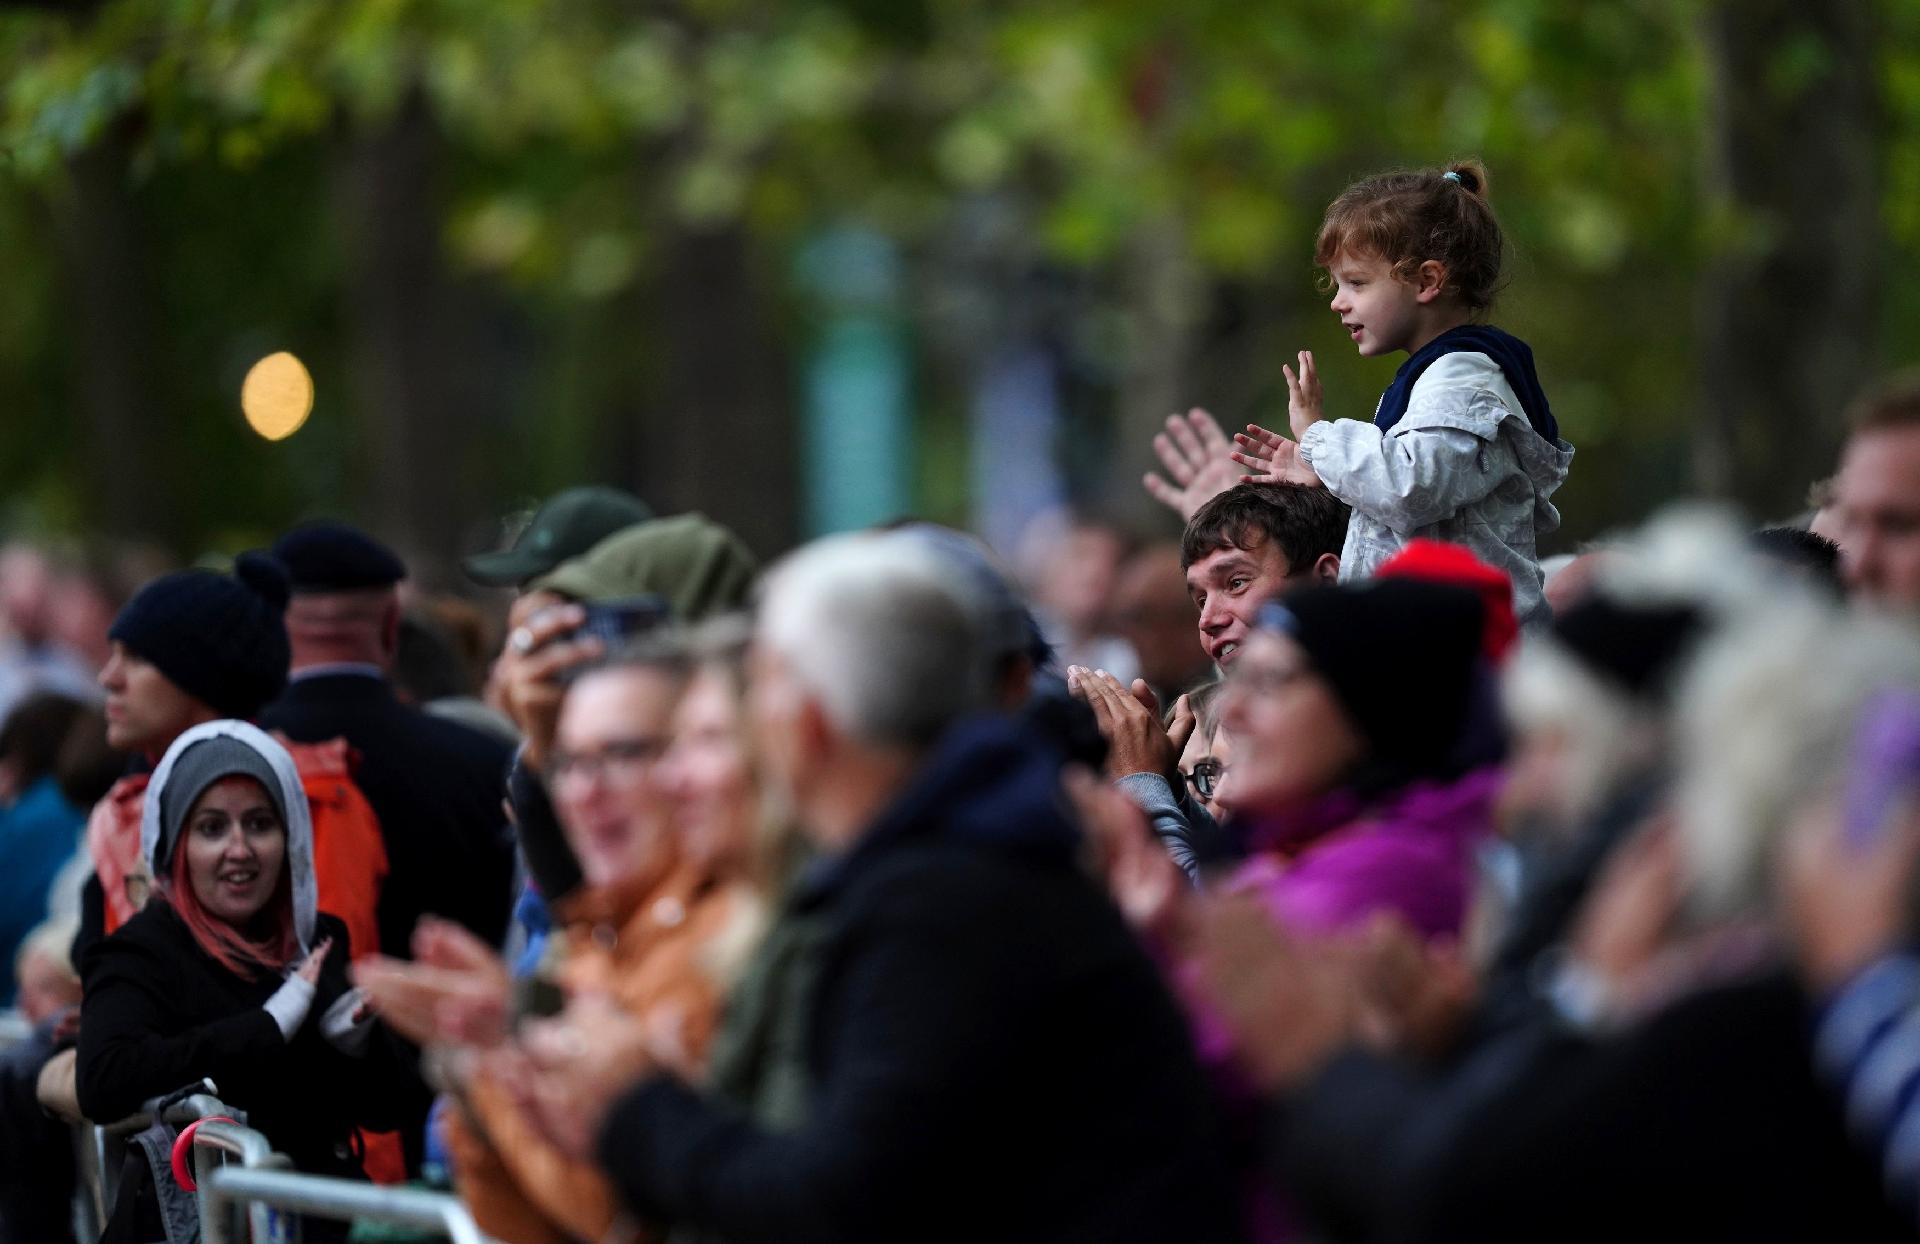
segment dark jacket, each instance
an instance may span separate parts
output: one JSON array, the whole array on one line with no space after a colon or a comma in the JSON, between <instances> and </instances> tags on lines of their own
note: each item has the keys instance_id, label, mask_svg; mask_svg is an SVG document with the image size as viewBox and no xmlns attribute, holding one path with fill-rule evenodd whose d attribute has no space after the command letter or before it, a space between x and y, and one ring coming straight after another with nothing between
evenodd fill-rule
<instances>
[{"instance_id":1,"label":"dark jacket","mask_svg":"<svg viewBox=\"0 0 1920 1244\"><path fill-rule=\"evenodd\" d=\"M384 1131L421 1112L421 1090L396 1043L377 1025L365 1054L352 1058L331 1046L319 1031L320 1017L347 988L348 947L345 926L324 912L318 917L314 940L333 939L308 1015L290 1043L262 1006L282 983L278 976L237 977L202 950L171 906L156 900L115 933L89 947L81 965L84 989L76 1084L80 1109L89 1119L106 1123L138 1111L144 1102L205 1077L214 1082L218 1099L247 1113L247 1124L262 1132L303 1171L351 1176L361 1169L349 1143L356 1125Z\"/></svg>"},{"instance_id":2,"label":"dark jacket","mask_svg":"<svg viewBox=\"0 0 1920 1244\"><path fill-rule=\"evenodd\" d=\"M349 672L296 679L260 716L260 725L306 743L344 736L360 756L354 777L379 819L388 854L389 871L379 905L382 952L408 958L413 924L426 913L457 921L496 946L503 940L511 907L512 847L502 803L511 748L500 740L400 703L384 679Z\"/></svg>"},{"instance_id":3,"label":"dark jacket","mask_svg":"<svg viewBox=\"0 0 1920 1244\"><path fill-rule=\"evenodd\" d=\"M1440 1081L1420 1085L1410 1070L1404 1093L1390 1093L1382 1069L1335 1063L1312 1100L1296 1103L1284 1171L1334 1240L1429 1241L1689 1239L1855 1241L1914 1238L1882 1200L1871 1163L1851 1146L1836 1103L1814 1080L1803 996L1784 974L1705 989L1617 1036L1595 1040L1543 1024L1509 1031ZM1344 1146L1329 1111L1358 1124ZM1397 1127L1368 1128L1365 1118L1398 1112ZM1330 1206L1323 1194L1343 1183L1348 1195ZM1321 1111L1318 1127L1302 1114Z\"/></svg>"},{"instance_id":4,"label":"dark jacket","mask_svg":"<svg viewBox=\"0 0 1920 1244\"><path fill-rule=\"evenodd\" d=\"M1115 907L1078 865L1079 833L1061 811L1057 760L1001 722L959 725L851 853L808 878L802 906L826 924L806 1026L812 1096L800 1127L778 1134L666 1077L650 1079L619 1103L600 1136L601 1159L630 1205L643 1215L709 1229L732 1241L987 1240L1213 1241L1237 1238L1236 1205L1208 1095L1179 1011Z\"/></svg>"},{"instance_id":5,"label":"dark jacket","mask_svg":"<svg viewBox=\"0 0 1920 1244\"><path fill-rule=\"evenodd\" d=\"M38 1026L29 1039L6 1050L0 1057L0 1244L53 1244L72 1240L72 1199L75 1181L73 1133L68 1126L42 1111L35 1094L38 1074L59 1047L53 1037L54 1020Z\"/></svg>"}]
</instances>

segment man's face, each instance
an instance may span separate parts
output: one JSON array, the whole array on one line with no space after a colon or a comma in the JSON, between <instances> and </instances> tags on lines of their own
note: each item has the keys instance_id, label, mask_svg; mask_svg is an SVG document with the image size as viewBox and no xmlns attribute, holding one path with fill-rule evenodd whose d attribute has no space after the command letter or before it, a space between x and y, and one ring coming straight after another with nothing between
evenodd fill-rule
<instances>
[{"instance_id":1,"label":"man's face","mask_svg":"<svg viewBox=\"0 0 1920 1244\"><path fill-rule=\"evenodd\" d=\"M1857 598L1906 609L1920 609L1920 426L1872 429L1855 433L1848 442L1836 482L1837 542L1841 545L1843 574L1849 590Z\"/></svg>"},{"instance_id":2,"label":"man's face","mask_svg":"<svg viewBox=\"0 0 1920 1244\"><path fill-rule=\"evenodd\" d=\"M1198 623L1201 644L1210 658L1224 668L1233 662L1252 628L1260 607L1295 587L1305 585L1316 577L1311 567L1294 574L1283 551L1273 539L1262 537L1247 550L1227 544L1193 563L1185 573L1189 594L1199 612Z\"/></svg>"},{"instance_id":3,"label":"man's face","mask_svg":"<svg viewBox=\"0 0 1920 1244\"><path fill-rule=\"evenodd\" d=\"M182 733L196 724L216 719L218 714L170 681L161 670L116 640L109 660L97 679L106 693L105 710L108 744L115 749L158 756Z\"/></svg>"}]
</instances>

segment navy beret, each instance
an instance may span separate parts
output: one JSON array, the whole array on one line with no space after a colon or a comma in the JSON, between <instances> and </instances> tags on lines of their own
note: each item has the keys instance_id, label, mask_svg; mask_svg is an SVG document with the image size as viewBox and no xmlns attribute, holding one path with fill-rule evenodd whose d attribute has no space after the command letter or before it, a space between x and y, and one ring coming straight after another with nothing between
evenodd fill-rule
<instances>
[{"instance_id":1,"label":"navy beret","mask_svg":"<svg viewBox=\"0 0 1920 1244\"><path fill-rule=\"evenodd\" d=\"M400 559L390 550L359 529L337 521L323 520L303 524L286 532L272 545L271 554L286 568L294 593L352 590L391 586L406 577L406 568Z\"/></svg>"}]
</instances>

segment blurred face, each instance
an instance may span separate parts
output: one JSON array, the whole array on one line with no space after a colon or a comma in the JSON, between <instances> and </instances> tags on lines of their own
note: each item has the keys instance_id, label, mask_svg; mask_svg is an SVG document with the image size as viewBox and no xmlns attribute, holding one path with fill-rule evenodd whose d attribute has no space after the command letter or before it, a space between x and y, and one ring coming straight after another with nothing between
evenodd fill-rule
<instances>
[{"instance_id":1,"label":"blurred face","mask_svg":"<svg viewBox=\"0 0 1920 1244\"><path fill-rule=\"evenodd\" d=\"M1196 729L1190 737L1179 761L1179 767L1188 784L1188 793L1219 821L1224 811L1218 801L1226 769L1226 759L1222 752L1228 745L1226 732L1218 729L1210 738Z\"/></svg>"},{"instance_id":2,"label":"blurred face","mask_svg":"<svg viewBox=\"0 0 1920 1244\"><path fill-rule=\"evenodd\" d=\"M28 952L18 966L16 997L16 1006L30 1023L38 1025L66 1008L79 1004L81 997L81 988L79 980L44 953Z\"/></svg>"},{"instance_id":3,"label":"blurred face","mask_svg":"<svg viewBox=\"0 0 1920 1244\"><path fill-rule=\"evenodd\" d=\"M1419 293L1414 285L1393 275L1390 264L1383 258L1342 254L1336 257L1328 272L1335 285L1330 309L1338 316L1363 357L1377 357L1417 347L1421 327Z\"/></svg>"},{"instance_id":4,"label":"blurred face","mask_svg":"<svg viewBox=\"0 0 1920 1244\"><path fill-rule=\"evenodd\" d=\"M193 726L217 718L216 712L171 682L157 667L115 640L109 660L97 680L106 693L104 710L109 744L116 749L158 756L182 733Z\"/></svg>"},{"instance_id":5,"label":"blurred face","mask_svg":"<svg viewBox=\"0 0 1920 1244\"><path fill-rule=\"evenodd\" d=\"M754 749L761 761L770 794L785 805L800 809L808 789L811 754L804 722L808 698L804 688L794 676L785 658L767 643L755 643L749 658L748 718Z\"/></svg>"},{"instance_id":6,"label":"blurred face","mask_svg":"<svg viewBox=\"0 0 1920 1244\"><path fill-rule=\"evenodd\" d=\"M0 629L8 630L28 644L36 645L45 641L49 620L49 599L52 576L47 560L36 551L24 545L11 545L0 551Z\"/></svg>"},{"instance_id":7,"label":"blurred face","mask_svg":"<svg viewBox=\"0 0 1920 1244\"><path fill-rule=\"evenodd\" d=\"M1113 615L1117 630L1139 657L1141 676L1155 687L1167 693L1190 684L1206 672L1207 656L1195 643L1196 609L1184 586L1177 546L1160 546L1145 551L1126 565L1115 593Z\"/></svg>"},{"instance_id":8,"label":"blurred face","mask_svg":"<svg viewBox=\"0 0 1920 1244\"><path fill-rule=\"evenodd\" d=\"M1920 427L1895 427L1858 432L1849 440L1835 485L1836 538L1842 549L1842 570L1849 589L1857 598L1904 609L1920 609Z\"/></svg>"},{"instance_id":9,"label":"blurred face","mask_svg":"<svg viewBox=\"0 0 1920 1244\"><path fill-rule=\"evenodd\" d=\"M1076 527L1060 542L1045 583L1036 585L1043 605L1076 634L1087 635L1099 628L1112 593L1122 551L1121 541L1113 532L1099 527Z\"/></svg>"},{"instance_id":10,"label":"blurred face","mask_svg":"<svg viewBox=\"0 0 1920 1244\"><path fill-rule=\"evenodd\" d=\"M1227 545L1194 562L1186 572L1187 591L1197 610L1201 645L1210 658L1224 669L1231 668L1247 638L1260 608L1292 588L1306 584L1318 576L1310 569L1296 574L1290 568L1287 557L1276 541L1263 537L1248 550Z\"/></svg>"},{"instance_id":11,"label":"blurred face","mask_svg":"<svg viewBox=\"0 0 1920 1244\"><path fill-rule=\"evenodd\" d=\"M58 581L54 589L51 624L54 640L90 660L101 661L110 650L107 634L115 613L107 599L95 585L83 576L69 575Z\"/></svg>"},{"instance_id":12,"label":"blurred face","mask_svg":"<svg viewBox=\"0 0 1920 1244\"><path fill-rule=\"evenodd\" d=\"M695 676L680 699L674 715L672 745L660 765L660 782L672 803L684 846L696 857L708 861L740 861L751 843L753 788L741 732L744 726L736 697L724 674L708 669Z\"/></svg>"},{"instance_id":13,"label":"blurred face","mask_svg":"<svg viewBox=\"0 0 1920 1244\"><path fill-rule=\"evenodd\" d=\"M1290 639L1260 630L1248 637L1222 691L1222 726L1232 734L1235 758L1228 786L1229 801L1239 810L1271 810L1296 804L1334 790L1366 753L1365 746L1325 682L1313 671L1300 647Z\"/></svg>"},{"instance_id":14,"label":"blurred face","mask_svg":"<svg viewBox=\"0 0 1920 1244\"><path fill-rule=\"evenodd\" d=\"M599 887L638 877L656 866L670 840L670 805L660 779L658 762L666 750L679 684L665 672L639 668L615 668L587 675L568 690L559 716L549 774L556 812L588 885Z\"/></svg>"},{"instance_id":15,"label":"blurred face","mask_svg":"<svg viewBox=\"0 0 1920 1244\"><path fill-rule=\"evenodd\" d=\"M244 926L266 907L279 883L285 862L286 834L281 818L259 782L250 777L230 776L208 786L189 812L180 849L185 851L189 882L201 906L211 915L231 925Z\"/></svg>"}]
</instances>

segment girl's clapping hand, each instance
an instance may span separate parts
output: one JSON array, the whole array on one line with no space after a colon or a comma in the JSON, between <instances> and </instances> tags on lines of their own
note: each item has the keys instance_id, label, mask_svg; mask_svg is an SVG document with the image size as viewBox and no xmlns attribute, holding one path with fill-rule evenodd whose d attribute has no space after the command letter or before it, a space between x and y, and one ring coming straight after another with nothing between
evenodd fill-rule
<instances>
[{"instance_id":1,"label":"girl's clapping hand","mask_svg":"<svg viewBox=\"0 0 1920 1244\"><path fill-rule=\"evenodd\" d=\"M1322 389L1311 351L1300 351L1297 356L1299 370L1297 374L1291 367L1283 365L1283 373L1289 388L1289 425L1295 439L1303 438L1307 428L1324 419Z\"/></svg>"},{"instance_id":2,"label":"girl's clapping hand","mask_svg":"<svg viewBox=\"0 0 1920 1244\"><path fill-rule=\"evenodd\" d=\"M1243 481L1254 483L1292 483L1321 487L1321 481L1310 465L1300 458L1297 444L1276 433L1250 423L1245 433L1236 433L1234 440L1239 447L1232 452L1232 460L1250 469Z\"/></svg>"}]
</instances>

